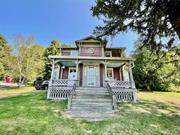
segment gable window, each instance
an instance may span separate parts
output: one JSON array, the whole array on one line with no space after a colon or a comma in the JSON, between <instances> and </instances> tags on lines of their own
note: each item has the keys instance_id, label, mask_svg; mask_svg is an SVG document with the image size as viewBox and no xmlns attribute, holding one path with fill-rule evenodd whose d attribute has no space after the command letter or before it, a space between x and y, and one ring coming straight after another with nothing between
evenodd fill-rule
<instances>
[{"instance_id":1,"label":"gable window","mask_svg":"<svg viewBox=\"0 0 180 135\"><path fill-rule=\"evenodd\" d=\"M107 79L109 80L113 80L113 68L107 68Z\"/></svg>"},{"instance_id":2,"label":"gable window","mask_svg":"<svg viewBox=\"0 0 180 135\"><path fill-rule=\"evenodd\" d=\"M105 57L112 57L112 52L110 51L105 51Z\"/></svg>"}]
</instances>

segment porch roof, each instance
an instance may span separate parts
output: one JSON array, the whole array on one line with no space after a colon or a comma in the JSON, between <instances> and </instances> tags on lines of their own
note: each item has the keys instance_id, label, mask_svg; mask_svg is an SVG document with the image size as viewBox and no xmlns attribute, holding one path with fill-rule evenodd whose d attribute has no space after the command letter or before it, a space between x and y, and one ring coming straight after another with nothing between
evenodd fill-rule
<instances>
[{"instance_id":1,"label":"porch roof","mask_svg":"<svg viewBox=\"0 0 180 135\"><path fill-rule=\"evenodd\" d=\"M98 60L113 61L133 61L136 59L129 57L124 58L122 57L94 57L80 56L73 57L71 56L53 56L51 55L47 58L54 59L59 59L63 60L61 59L66 60Z\"/></svg>"}]
</instances>

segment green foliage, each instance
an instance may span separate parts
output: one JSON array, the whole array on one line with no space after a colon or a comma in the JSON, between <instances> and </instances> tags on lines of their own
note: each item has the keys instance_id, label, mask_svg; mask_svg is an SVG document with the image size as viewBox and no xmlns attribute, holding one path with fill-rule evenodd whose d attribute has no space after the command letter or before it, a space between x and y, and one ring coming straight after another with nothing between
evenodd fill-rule
<instances>
[{"instance_id":1,"label":"green foliage","mask_svg":"<svg viewBox=\"0 0 180 135\"><path fill-rule=\"evenodd\" d=\"M11 46L7 45L7 41L1 36L0 41L1 44L0 49L0 53L1 57L0 61L1 73L1 78L4 76L8 75L12 77L14 82L18 82L20 87L23 83L27 83L31 82L35 80L37 76L42 76L42 72L44 64L44 58L43 53L44 55L44 49L42 46L34 44L33 39L34 38L30 37L26 38L20 35L17 35L14 40L13 49L13 51L12 52Z\"/></svg>"},{"instance_id":2,"label":"green foliage","mask_svg":"<svg viewBox=\"0 0 180 135\"><path fill-rule=\"evenodd\" d=\"M180 73L178 68L177 69L173 63L174 60L180 60L180 56L179 55L175 55L176 53L172 51L170 52L162 51L157 55L156 53L152 53L149 49L145 47L141 49L138 48L142 45L139 44L137 45L136 46L136 51L135 51L133 56L135 57L135 66L133 70L134 78L134 79L136 82L136 87L139 89L156 90L163 91L167 91L169 88L171 84L175 84L175 85L180 84ZM175 57L170 57L173 55ZM177 65L178 66L179 68L179 65Z\"/></svg>"},{"instance_id":3,"label":"green foliage","mask_svg":"<svg viewBox=\"0 0 180 135\"><path fill-rule=\"evenodd\" d=\"M4 35L0 35L0 79L3 79L7 73L8 76L8 62L10 61L8 61L10 54L12 50L10 44L9 46L6 40L3 36Z\"/></svg>"},{"instance_id":4,"label":"green foliage","mask_svg":"<svg viewBox=\"0 0 180 135\"><path fill-rule=\"evenodd\" d=\"M45 58L45 62L43 74L43 78L49 80L51 76L51 72L52 64L51 60L47 57L51 55L58 55L60 53L59 50L60 45L59 41L55 40L54 39L51 43L51 44L47 49L46 47L44 55Z\"/></svg>"},{"instance_id":5,"label":"green foliage","mask_svg":"<svg viewBox=\"0 0 180 135\"><path fill-rule=\"evenodd\" d=\"M137 32L139 34L144 45L154 51L164 49L172 50L176 49L173 43L177 34L180 38L180 27L179 23L180 17L179 15L180 11L180 0L124 0L96 0L96 6L92 7L93 15L103 20L104 24L103 26L98 26L95 32L98 36L113 36L121 32L125 32L130 29Z\"/></svg>"}]
</instances>

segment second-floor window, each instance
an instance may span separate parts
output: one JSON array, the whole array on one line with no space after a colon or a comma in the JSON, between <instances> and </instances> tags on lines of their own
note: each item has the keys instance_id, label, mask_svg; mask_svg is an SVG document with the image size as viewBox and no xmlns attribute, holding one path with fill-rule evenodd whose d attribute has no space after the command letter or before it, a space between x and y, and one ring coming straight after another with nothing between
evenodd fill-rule
<instances>
[{"instance_id":1,"label":"second-floor window","mask_svg":"<svg viewBox=\"0 0 180 135\"><path fill-rule=\"evenodd\" d=\"M72 52L71 50L70 56L78 56L78 51L77 50L73 50Z\"/></svg>"},{"instance_id":2,"label":"second-floor window","mask_svg":"<svg viewBox=\"0 0 180 135\"><path fill-rule=\"evenodd\" d=\"M112 57L112 52L110 51L105 51L105 57Z\"/></svg>"},{"instance_id":3,"label":"second-floor window","mask_svg":"<svg viewBox=\"0 0 180 135\"><path fill-rule=\"evenodd\" d=\"M73 56L78 56L78 51L76 50L63 50L62 53L63 56L70 56L75 57Z\"/></svg>"}]
</instances>

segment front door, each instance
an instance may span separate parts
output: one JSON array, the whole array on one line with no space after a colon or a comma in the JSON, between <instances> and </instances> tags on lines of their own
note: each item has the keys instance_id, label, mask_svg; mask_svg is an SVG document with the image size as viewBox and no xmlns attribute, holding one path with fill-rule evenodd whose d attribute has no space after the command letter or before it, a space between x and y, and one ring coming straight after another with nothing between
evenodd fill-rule
<instances>
[{"instance_id":1,"label":"front door","mask_svg":"<svg viewBox=\"0 0 180 135\"><path fill-rule=\"evenodd\" d=\"M96 86L96 68L93 66L88 66L87 69L87 86Z\"/></svg>"},{"instance_id":2,"label":"front door","mask_svg":"<svg viewBox=\"0 0 180 135\"><path fill-rule=\"evenodd\" d=\"M76 70L75 68L70 68L69 71L68 79L72 80L76 80L77 79L77 75Z\"/></svg>"}]
</instances>

